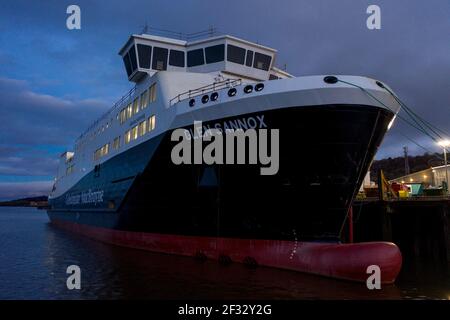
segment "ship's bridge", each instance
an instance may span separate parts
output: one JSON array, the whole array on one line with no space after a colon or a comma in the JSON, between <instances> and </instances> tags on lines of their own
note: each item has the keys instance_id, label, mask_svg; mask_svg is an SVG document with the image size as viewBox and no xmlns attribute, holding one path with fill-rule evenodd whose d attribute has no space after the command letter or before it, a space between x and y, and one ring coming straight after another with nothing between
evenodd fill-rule
<instances>
[{"instance_id":1,"label":"ship's bridge","mask_svg":"<svg viewBox=\"0 0 450 320\"><path fill-rule=\"evenodd\" d=\"M126 44L119 52L123 59L129 81L138 82L147 74L151 75L158 71L180 71L202 73L222 72L226 75L257 80L264 80L289 77L291 76L287 73L274 67L276 50L265 46L227 35L213 37L192 42L147 34L131 35Z\"/></svg>"}]
</instances>

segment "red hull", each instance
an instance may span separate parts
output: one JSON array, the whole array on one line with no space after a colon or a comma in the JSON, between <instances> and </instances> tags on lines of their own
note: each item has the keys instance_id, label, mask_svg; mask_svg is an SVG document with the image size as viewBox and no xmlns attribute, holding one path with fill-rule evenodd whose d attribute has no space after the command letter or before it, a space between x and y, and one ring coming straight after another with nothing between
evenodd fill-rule
<instances>
[{"instance_id":1,"label":"red hull","mask_svg":"<svg viewBox=\"0 0 450 320\"><path fill-rule=\"evenodd\" d=\"M362 282L366 282L369 276L366 272L368 265L379 265L381 272L381 283L388 284L394 282L401 268L402 260L401 254L396 244L385 242L378 242L347 244L339 244L266 240L240 239L186 236L122 231L96 227L58 220L52 220L55 225L100 241L116 245L157 252L188 256L202 256L212 259L231 259L231 261L249 263L292 270L340 279Z\"/></svg>"}]
</instances>

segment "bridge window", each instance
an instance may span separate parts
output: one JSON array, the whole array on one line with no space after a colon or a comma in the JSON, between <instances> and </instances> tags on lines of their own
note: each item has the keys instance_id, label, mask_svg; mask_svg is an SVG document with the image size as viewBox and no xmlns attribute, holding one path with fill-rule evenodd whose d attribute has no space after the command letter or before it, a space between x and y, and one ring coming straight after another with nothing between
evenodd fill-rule
<instances>
[{"instance_id":1,"label":"bridge window","mask_svg":"<svg viewBox=\"0 0 450 320\"><path fill-rule=\"evenodd\" d=\"M130 48L129 52L131 64L132 70L133 73L135 71L137 67L137 63L136 54L135 46L134 45Z\"/></svg>"},{"instance_id":2,"label":"bridge window","mask_svg":"<svg viewBox=\"0 0 450 320\"><path fill-rule=\"evenodd\" d=\"M170 50L169 63L169 65L179 67L184 67L185 65L185 55L183 51L175 50Z\"/></svg>"},{"instance_id":3,"label":"bridge window","mask_svg":"<svg viewBox=\"0 0 450 320\"><path fill-rule=\"evenodd\" d=\"M220 45L211 46L205 48L206 62L206 64L219 62L224 60L224 44L220 44Z\"/></svg>"},{"instance_id":4,"label":"bridge window","mask_svg":"<svg viewBox=\"0 0 450 320\"><path fill-rule=\"evenodd\" d=\"M167 68L168 49L166 48L154 47L153 54L152 69L159 70L166 70Z\"/></svg>"},{"instance_id":5,"label":"bridge window","mask_svg":"<svg viewBox=\"0 0 450 320\"><path fill-rule=\"evenodd\" d=\"M199 49L192 50L187 52L187 63L188 67L198 66L199 65L203 65L204 63L204 55L203 48Z\"/></svg>"},{"instance_id":6,"label":"bridge window","mask_svg":"<svg viewBox=\"0 0 450 320\"><path fill-rule=\"evenodd\" d=\"M147 45L139 44L137 44L138 55L139 59L139 65L141 68L150 69L150 64L152 47Z\"/></svg>"},{"instance_id":7,"label":"bridge window","mask_svg":"<svg viewBox=\"0 0 450 320\"><path fill-rule=\"evenodd\" d=\"M267 55L256 52L255 51L253 67L259 69L263 70L268 71L270 66L271 61L271 57Z\"/></svg>"},{"instance_id":8,"label":"bridge window","mask_svg":"<svg viewBox=\"0 0 450 320\"><path fill-rule=\"evenodd\" d=\"M232 45L228 44L230 45L227 45L227 59L228 61L244 65L245 56L245 52L246 50L240 47L239 47Z\"/></svg>"},{"instance_id":9,"label":"bridge window","mask_svg":"<svg viewBox=\"0 0 450 320\"><path fill-rule=\"evenodd\" d=\"M246 56L246 60L245 65L249 67L251 67L253 62L253 58L254 52L251 50L247 50Z\"/></svg>"},{"instance_id":10,"label":"bridge window","mask_svg":"<svg viewBox=\"0 0 450 320\"><path fill-rule=\"evenodd\" d=\"M278 76L271 74L269 76L269 80L277 80L280 78Z\"/></svg>"},{"instance_id":11,"label":"bridge window","mask_svg":"<svg viewBox=\"0 0 450 320\"><path fill-rule=\"evenodd\" d=\"M126 69L127 74L129 77L132 73L131 63L128 51L124 56L123 59L124 64Z\"/></svg>"}]
</instances>

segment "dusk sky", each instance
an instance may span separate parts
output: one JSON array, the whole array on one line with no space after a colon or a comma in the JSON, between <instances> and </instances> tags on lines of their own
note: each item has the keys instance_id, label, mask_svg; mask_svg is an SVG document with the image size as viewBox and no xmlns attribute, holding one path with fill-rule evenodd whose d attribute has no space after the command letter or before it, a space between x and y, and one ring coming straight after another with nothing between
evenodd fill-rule
<instances>
[{"instance_id":1,"label":"dusk sky","mask_svg":"<svg viewBox=\"0 0 450 320\"><path fill-rule=\"evenodd\" d=\"M1 0L0 5L0 100L1 116L0 139L0 200L48 194L56 171L58 154L71 149L75 139L84 129L133 86L128 80L118 51L132 33L139 33L146 23L151 27L191 33L213 26L222 34L230 34L278 49L277 64L296 76L323 74L346 74L367 76L385 81L411 109L441 129L450 132L450 2L446 0L415 1L399 0L380 1L350 0L345 1L317 0L269 1L265 0L197 1L135 1L79 1L39 1ZM403 146L407 145L412 155L426 152L408 139L412 139L433 152L441 151L433 141L398 120L384 141L377 158L401 156ZM67 30L66 25L66 9L71 3L81 7L81 30ZM381 30L369 30L366 26L367 6L375 4L381 7Z\"/></svg>"}]
</instances>

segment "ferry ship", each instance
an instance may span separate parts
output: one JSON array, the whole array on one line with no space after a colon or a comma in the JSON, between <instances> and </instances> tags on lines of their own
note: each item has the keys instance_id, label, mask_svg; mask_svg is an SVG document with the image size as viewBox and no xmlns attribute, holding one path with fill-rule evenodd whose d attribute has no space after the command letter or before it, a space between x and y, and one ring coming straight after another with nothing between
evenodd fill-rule
<instances>
[{"instance_id":1,"label":"ferry ship","mask_svg":"<svg viewBox=\"0 0 450 320\"><path fill-rule=\"evenodd\" d=\"M277 50L229 35L213 36L193 41L148 34L133 34L119 51L129 80L134 87L79 136L72 151L61 154L57 175L49 200L48 216L53 224L107 243L165 253L215 259L225 263L234 262L275 267L358 281L366 281L368 265L380 266L382 283L393 283L401 267L401 255L395 244L382 242L342 244L344 226L349 209L375 154L400 107L391 89L380 81L361 76L327 75L295 77L275 66ZM248 164L175 164L170 157L175 143L170 136L175 129L193 130L195 121L202 121L204 127L245 129L279 129L279 168L274 175L261 175L259 166Z\"/></svg>"}]
</instances>

